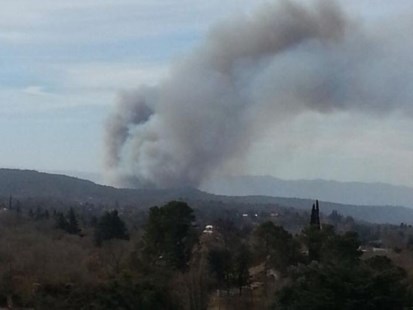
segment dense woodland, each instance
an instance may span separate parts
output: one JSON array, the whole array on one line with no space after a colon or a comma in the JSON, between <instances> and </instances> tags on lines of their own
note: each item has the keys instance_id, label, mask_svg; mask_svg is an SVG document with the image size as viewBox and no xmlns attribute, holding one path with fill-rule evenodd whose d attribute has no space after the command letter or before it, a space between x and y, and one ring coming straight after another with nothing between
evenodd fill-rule
<instances>
[{"instance_id":1,"label":"dense woodland","mask_svg":"<svg viewBox=\"0 0 413 310\"><path fill-rule=\"evenodd\" d=\"M314 225L312 210L301 212L287 208L265 208L260 210L212 209L196 210L183 201L172 201L164 205L146 210L124 208L118 205L101 209L91 206L49 208L20 201L9 197L0 213L0 307L48 309L405 309L413 304L411 294L413 263L413 228L408 225L376 225L359 222L350 217L345 217L334 211L327 215L320 214L321 225Z\"/></svg>"}]
</instances>

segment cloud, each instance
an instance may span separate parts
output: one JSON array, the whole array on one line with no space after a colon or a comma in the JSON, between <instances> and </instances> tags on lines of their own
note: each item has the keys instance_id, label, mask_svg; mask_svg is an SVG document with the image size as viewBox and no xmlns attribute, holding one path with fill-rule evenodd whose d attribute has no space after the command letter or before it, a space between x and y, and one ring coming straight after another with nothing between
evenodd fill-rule
<instances>
[{"instance_id":1,"label":"cloud","mask_svg":"<svg viewBox=\"0 0 413 310\"><path fill-rule=\"evenodd\" d=\"M110 42L128 39L136 39L153 36L178 35L182 33L195 32L206 29L211 21L221 17L231 11L239 9L239 1L231 0L224 3L214 0L207 3L201 2L168 0L162 1L132 0L97 0L83 1L75 0L71 2L43 0L34 1L28 0L19 0L3 3L0 15L0 37L7 39L9 43L20 44L34 44L45 43L54 44L54 42L74 44L92 42ZM245 3L241 6L246 7Z\"/></svg>"},{"instance_id":2,"label":"cloud","mask_svg":"<svg viewBox=\"0 0 413 310\"><path fill-rule=\"evenodd\" d=\"M68 88L98 90L103 90L116 92L122 89L134 88L137 84L156 85L162 78L166 76L166 68L164 65L150 64L140 64L118 63L112 62L109 63L68 64L60 67L60 71L65 72L65 77Z\"/></svg>"},{"instance_id":3,"label":"cloud","mask_svg":"<svg viewBox=\"0 0 413 310\"><path fill-rule=\"evenodd\" d=\"M344 112L327 116L317 113L306 113L288 122L288 126L284 125L276 126L270 130L259 140L254 143L241 170L234 171L234 174L252 172L259 175L264 175L274 172L278 177L288 179L330 179L347 181L384 182L413 186L409 172L413 166L413 143L410 138L410 133L413 129L413 125L410 119L397 114L380 118L370 117L363 114L345 113Z\"/></svg>"},{"instance_id":4,"label":"cloud","mask_svg":"<svg viewBox=\"0 0 413 310\"><path fill-rule=\"evenodd\" d=\"M46 92L42 86L29 86L22 90L23 93L34 96L48 96L52 94Z\"/></svg>"}]
</instances>

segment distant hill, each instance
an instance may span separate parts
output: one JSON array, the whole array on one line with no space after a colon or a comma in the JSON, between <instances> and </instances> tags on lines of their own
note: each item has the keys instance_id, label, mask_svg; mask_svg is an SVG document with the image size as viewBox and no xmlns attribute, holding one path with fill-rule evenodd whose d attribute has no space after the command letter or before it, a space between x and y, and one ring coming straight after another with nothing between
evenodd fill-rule
<instances>
[{"instance_id":1,"label":"distant hill","mask_svg":"<svg viewBox=\"0 0 413 310\"><path fill-rule=\"evenodd\" d=\"M306 199L263 196L228 196L211 194L191 188L167 189L163 190L155 189L119 189L108 186L99 185L89 181L63 175L44 173L31 170L0 169L0 197L5 203L10 195L18 199L37 198L48 199L70 203L88 203L114 205L118 203L122 205L136 206L138 208L145 208L155 205L159 205L171 200L184 200L197 208L205 208L212 205L227 208L242 207L250 209L275 206L309 210L314 200ZM346 204L333 203L325 201L320 202L322 213L328 214L335 210L346 216L351 216L361 220L378 223L389 223L398 224L402 222L413 224L413 209L404 207L382 206L361 206Z\"/></svg>"},{"instance_id":2,"label":"distant hill","mask_svg":"<svg viewBox=\"0 0 413 310\"><path fill-rule=\"evenodd\" d=\"M231 177L217 178L203 186L203 190L216 194L235 196L260 195L271 196L320 199L328 201L346 204L365 205L387 205L413 207L413 188L402 186L397 186L381 183L341 182L336 181L318 180L284 180L269 176L237 176Z\"/></svg>"},{"instance_id":3,"label":"distant hill","mask_svg":"<svg viewBox=\"0 0 413 310\"><path fill-rule=\"evenodd\" d=\"M128 204L136 204L144 207L165 202L172 199L181 199L195 195L202 196L200 192L194 189L172 189L168 190L146 189L120 189L109 186L99 185L90 181L64 175L45 173L32 170L6 169L0 169L0 196L7 197L10 195L17 198L48 198L66 201L79 202L86 202L108 204L114 204L117 202Z\"/></svg>"}]
</instances>

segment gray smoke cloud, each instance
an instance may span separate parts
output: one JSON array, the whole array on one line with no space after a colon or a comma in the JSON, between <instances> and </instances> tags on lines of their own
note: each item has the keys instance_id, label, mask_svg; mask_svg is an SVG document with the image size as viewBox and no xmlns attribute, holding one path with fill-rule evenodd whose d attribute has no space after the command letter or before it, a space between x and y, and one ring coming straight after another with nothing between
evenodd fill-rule
<instances>
[{"instance_id":1,"label":"gray smoke cloud","mask_svg":"<svg viewBox=\"0 0 413 310\"><path fill-rule=\"evenodd\" d=\"M374 33L363 31L345 15L335 1L317 1L306 6L289 1L267 5L250 15L239 16L213 28L203 43L185 58L173 65L167 78L154 88L142 87L136 91L122 94L115 110L109 118L106 127L106 171L118 185L141 187L155 186L160 187L197 186L217 170L225 169L227 163L246 154L252 142L259 138L260 134L275 123L286 122L293 117L305 112L332 113L345 110L378 115L401 109L405 113L411 113L413 71L408 51L391 33Z\"/></svg>"}]
</instances>

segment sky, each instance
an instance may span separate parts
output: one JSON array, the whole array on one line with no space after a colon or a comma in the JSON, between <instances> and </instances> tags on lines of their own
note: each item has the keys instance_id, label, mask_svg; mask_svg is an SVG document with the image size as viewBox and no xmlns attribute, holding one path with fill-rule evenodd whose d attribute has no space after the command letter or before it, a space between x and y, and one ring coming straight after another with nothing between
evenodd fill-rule
<instances>
[{"instance_id":1,"label":"sky","mask_svg":"<svg viewBox=\"0 0 413 310\"><path fill-rule=\"evenodd\" d=\"M187 54L202 41L212 26L230 16L253 10L262 3L269 2L263 0L249 1L245 0L207 1L169 0L155 1L129 0L80 0L64 1L42 0L12 0L3 2L0 17L0 167L35 169L45 171L73 171L99 173L102 169L104 123L114 106L120 93L143 85L157 85L168 73L168 68ZM274 130L283 131L283 139L275 139L269 130L243 155L243 164L233 172L240 174L270 175L287 179L332 179L346 181L382 182L413 186L413 140L411 136L413 120L399 115L376 116L341 113L330 115L307 113ZM406 0L392 1L342 0L342 6L358 23L380 25L385 32L387 22L413 11L413 2Z\"/></svg>"}]
</instances>

